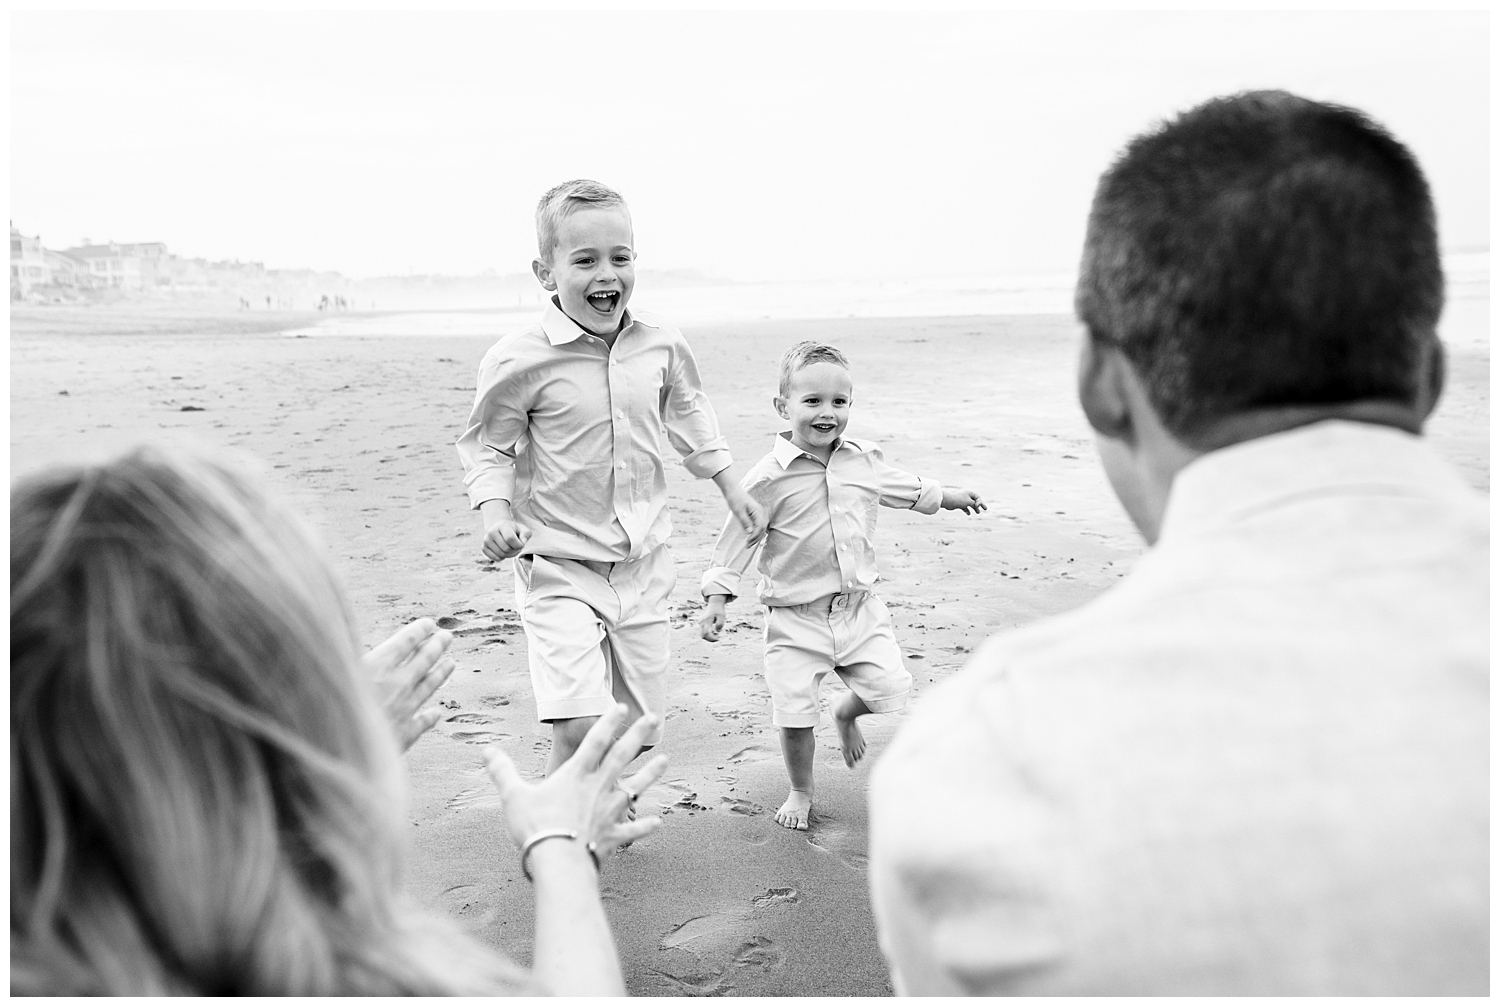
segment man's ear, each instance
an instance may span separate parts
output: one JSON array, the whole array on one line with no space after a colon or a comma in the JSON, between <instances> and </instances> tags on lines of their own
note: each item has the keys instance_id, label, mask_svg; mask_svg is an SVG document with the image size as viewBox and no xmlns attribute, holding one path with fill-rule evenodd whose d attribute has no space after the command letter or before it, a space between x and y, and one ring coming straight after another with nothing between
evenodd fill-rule
<instances>
[{"instance_id":1,"label":"man's ear","mask_svg":"<svg viewBox=\"0 0 1500 1007\"><path fill-rule=\"evenodd\" d=\"M1129 402L1125 369L1131 366L1118 348L1100 342L1085 333L1080 353L1078 376L1078 398L1088 423L1101 436L1131 443L1135 434Z\"/></svg>"},{"instance_id":2,"label":"man's ear","mask_svg":"<svg viewBox=\"0 0 1500 1007\"><path fill-rule=\"evenodd\" d=\"M1423 390L1424 398L1416 405L1422 423L1428 418L1436 407L1444 387L1446 378L1446 356L1444 347L1440 340L1435 337L1430 340L1425 372L1425 386Z\"/></svg>"},{"instance_id":3,"label":"man's ear","mask_svg":"<svg viewBox=\"0 0 1500 1007\"><path fill-rule=\"evenodd\" d=\"M545 290L553 291L557 289L556 281L553 277L550 265L539 258L532 261L531 266L534 274Z\"/></svg>"},{"instance_id":4,"label":"man's ear","mask_svg":"<svg viewBox=\"0 0 1500 1007\"><path fill-rule=\"evenodd\" d=\"M773 398L773 405L780 417L785 420L789 420L790 418L786 401L782 396L778 395Z\"/></svg>"}]
</instances>

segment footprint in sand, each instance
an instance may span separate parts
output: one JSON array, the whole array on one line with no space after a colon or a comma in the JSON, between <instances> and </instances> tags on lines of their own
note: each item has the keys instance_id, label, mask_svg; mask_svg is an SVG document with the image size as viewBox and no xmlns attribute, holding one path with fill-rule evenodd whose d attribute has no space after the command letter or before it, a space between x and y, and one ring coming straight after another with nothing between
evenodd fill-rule
<instances>
[{"instance_id":1,"label":"footprint in sand","mask_svg":"<svg viewBox=\"0 0 1500 1007\"><path fill-rule=\"evenodd\" d=\"M474 745L483 745L498 744L510 739L510 735L494 731L461 731L453 733L449 736L455 740Z\"/></svg>"},{"instance_id":2,"label":"footprint in sand","mask_svg":"<svg viewBox=\"0 0 1500 1007\"><path fill-rule=\"evenodd\" d=\"M738 764L761 761L772 757L774 753L764 746L756 744L742 748L730 756L728 762Z\"/></svg>"},{"instance_id":3,"label":"footprint in sand","mask_svg":"<svg viewBox=\"0 0 1500 1007\"><path fill-rule=\"evenodd\" d=\"M692 997L706 997L723 996L733 992L733 987L724 979L721 969L698 967L696 968L684 968L681 975L658 969L651 970L676 992L680 995Z\"/></svg>"},{"instance_id":4,"label":"footprint in sand","mask_svg":"<svg viewBox=\"0 0 1500 1007\"><path fill-rule=\"evenodd\" d=\"M446 722L452 723L473 724L488 724L496 722L496 718L487 714L477 713L460 713L446 718Z\"/></svg>"},{"instance_id":5,"label":"footprint in sand","mask_svg":"<svg viewBox=\"0 0 1500 1007\"><path fill-rule=\"evenodd\" d=\"M659 941L659 950L684 949L693 950L695 945L700 946L711 942L714 937L739 924L743 915L734 911L729 913L716 913L695 917L669 930Z\"/></svg>"},{"instance_id":6,"label":"footprint in sand","mask_svg":"<svg viewBox=\"0 0 1500 1007\"><path fill-rule=\"evenodd\" d=\"M781 947L770 939L762 936L753 936L742 944L733 960L736 967L757 966L768 972L782 965L785 960L785 954Z\"/></svg>"},{"instance_id":7,"label":"footprint in sand","mask_svg":"<svg viewBox=\"0 0 1500 1007\"><path fill-rule=\"evenodd\" d=\"M464 810L475 808L500 806L502 802L498 792L493 785L487 784L467 789L449 799L446 806L449 810Z\"/></svg>"},{"instance_id":8,"label":"footprint in sand","mask_svg":"<svg viewBox=\"0 0 1500 1007\"><path fill-rule=\"evenodd\" d=\"M763 908L774 905L795 903L800 901L800 894L794 887L771 887L765 893L752 899L751 904L757 908Z\"/></svg>"},{"instance_id":9,"label":"footprint in sand","mask_svg":"<svg viewBox=\"0 0 1500 1007\"><path fill-rule=\"evenodd\" d=\"M490 707L497 707L509 705L511 701L508 696L500 695L489 695L480 698L481 704Z\"/></svg>"},{"instance_id":10,"label":"footprint in sand","mask_svg":"<svg viewBox=\"0 0 1500 1007\"><path fill-rule=\"evenodd\" d=\"M808 844L819 851L836 857L844 866L856 871L863 871L867 869L868 857L862 852L850 849L851 844L848 830L845 826L832 822L820 816L816 830L806 840Z\"/></svg>"},{"instance_id":11,"label":"footprint in sand","mask_svg":"<svg viewBox=\"0 0 1500 1007\"><path fill-rule=\"evenodd\" d=\"M764 810L761 806L747 800L723 796L720 800L720 810L748 816L760 815Z\"/></svg>"}]
</instances>

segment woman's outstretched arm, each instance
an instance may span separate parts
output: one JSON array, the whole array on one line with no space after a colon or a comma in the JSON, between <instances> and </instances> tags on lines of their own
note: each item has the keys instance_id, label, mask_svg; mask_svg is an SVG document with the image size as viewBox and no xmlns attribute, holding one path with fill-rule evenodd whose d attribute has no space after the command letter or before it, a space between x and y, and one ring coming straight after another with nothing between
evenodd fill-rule
<instances>
[{"instance_id":1,"label":"woman's outstretched arm","mask_svg":"<svg viewBox=\"0 0 1500 1007\"><path fill-rule=\"evenodd\" d=\"M650 834L662 823L658 817L623 822L628 805L661 775L667 760L660 754L627 779L619 778L626 765L637 755L656 718L641 717L616 740L615 736L628 713L622 704L598 719L573 757L542 781L523 781L510 759L496 748L486 750L487 768L504 802L507 830L524 857L522 865L536 884L536 920L533 977L555 995L625 995L617 951L599 895L595 856L600 864L619 846Z\"/></svg>"}]
</instances>

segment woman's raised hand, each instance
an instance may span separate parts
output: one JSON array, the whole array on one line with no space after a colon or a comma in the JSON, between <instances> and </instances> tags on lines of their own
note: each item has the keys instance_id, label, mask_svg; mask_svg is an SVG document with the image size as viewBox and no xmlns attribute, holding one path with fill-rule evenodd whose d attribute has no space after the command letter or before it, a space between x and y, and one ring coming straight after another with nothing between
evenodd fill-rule
<instances>
[{"instance_id":1,"label":"woman's raised hand","mask_svg":"<svg viewBox=\"0 0 1500 1007\"><path fill-rule=\"evenodd\" d=\"M628 778L619 778L626 765L637 755L657 718L650 715L639 718L616 740L615 735L629 713L624 705L617 705L594 724L573 756L547 778L533 782L523 780L510 758L497 748L485 749L486 769L503 799L507 828L518 848L540 833L561 830L576 832L580 843L589 844L600 863L614 850L654 832L662 823L659 817L624 820L635 799L663 773L668 759L659 753Z\"/></svg>"}]
</instances>

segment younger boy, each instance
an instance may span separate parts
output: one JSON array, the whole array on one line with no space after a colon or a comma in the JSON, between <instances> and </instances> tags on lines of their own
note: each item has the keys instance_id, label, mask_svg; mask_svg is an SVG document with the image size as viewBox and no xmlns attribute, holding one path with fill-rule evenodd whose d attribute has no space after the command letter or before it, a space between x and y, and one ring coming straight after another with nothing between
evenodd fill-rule
<instances>
[{"instance_id":1,"label":"younger boy","mask_svg":"<svg viewBox=\"0 0 1500 1007\"><path fill-rule=\"evenodd\" d=\"M817 690L827 672L836 672L851 690L833 712L846 765L852 767L864 755L865 743L856 718L866 714L899 711L905 704L911 682L895 641L888 611L872 590L878 578L872 542L879 505L931 513L941 508L976 513L987 508L978 495L968 490L949 490L886 464L879 448L868 441L843 438L853 398L849 361L837 348L808 341L793 346L783 357L776 411L791 424L741 484L751 498L765 509L767 529L759 560L758 598L766 606L765 669L791 790L775 817L783 827L804 830L809 827L813 790L814 728L820 720ZM716 641L724 625L726 601L740 592L740 581L758 547L732 519L722 529L701 588L708 605L699 623L705 640Z\"/></svg>"},{"instance_id":2,"label":"younger boy","mask_svg":"<svg viewBox=\"0 0 1500 1007\"><path fill-rule=\"evenodd\" d=\"M546 192L536 210L539 256L531 266L542 287L555 293L539 324L498 341L481 362L476 399L466 430L457 442L471 505L484 515L483 553L493 561L515 557L516 589L539 719L554 726L548 774L570 757L597 718L623 701L636 715L665 712L665 679L669 653L668 601L677 574L665 544L670 533L662 455L663 433L695 476L714 479L745 536L754 541L764 529L761 511L729 473L732 459L682 333L659 318L627 311L634 284L633 228L628 209L619 194L597 182L575 179ZM659 725L646 746L660 741Z\"/></svg>"}]
</instances>

